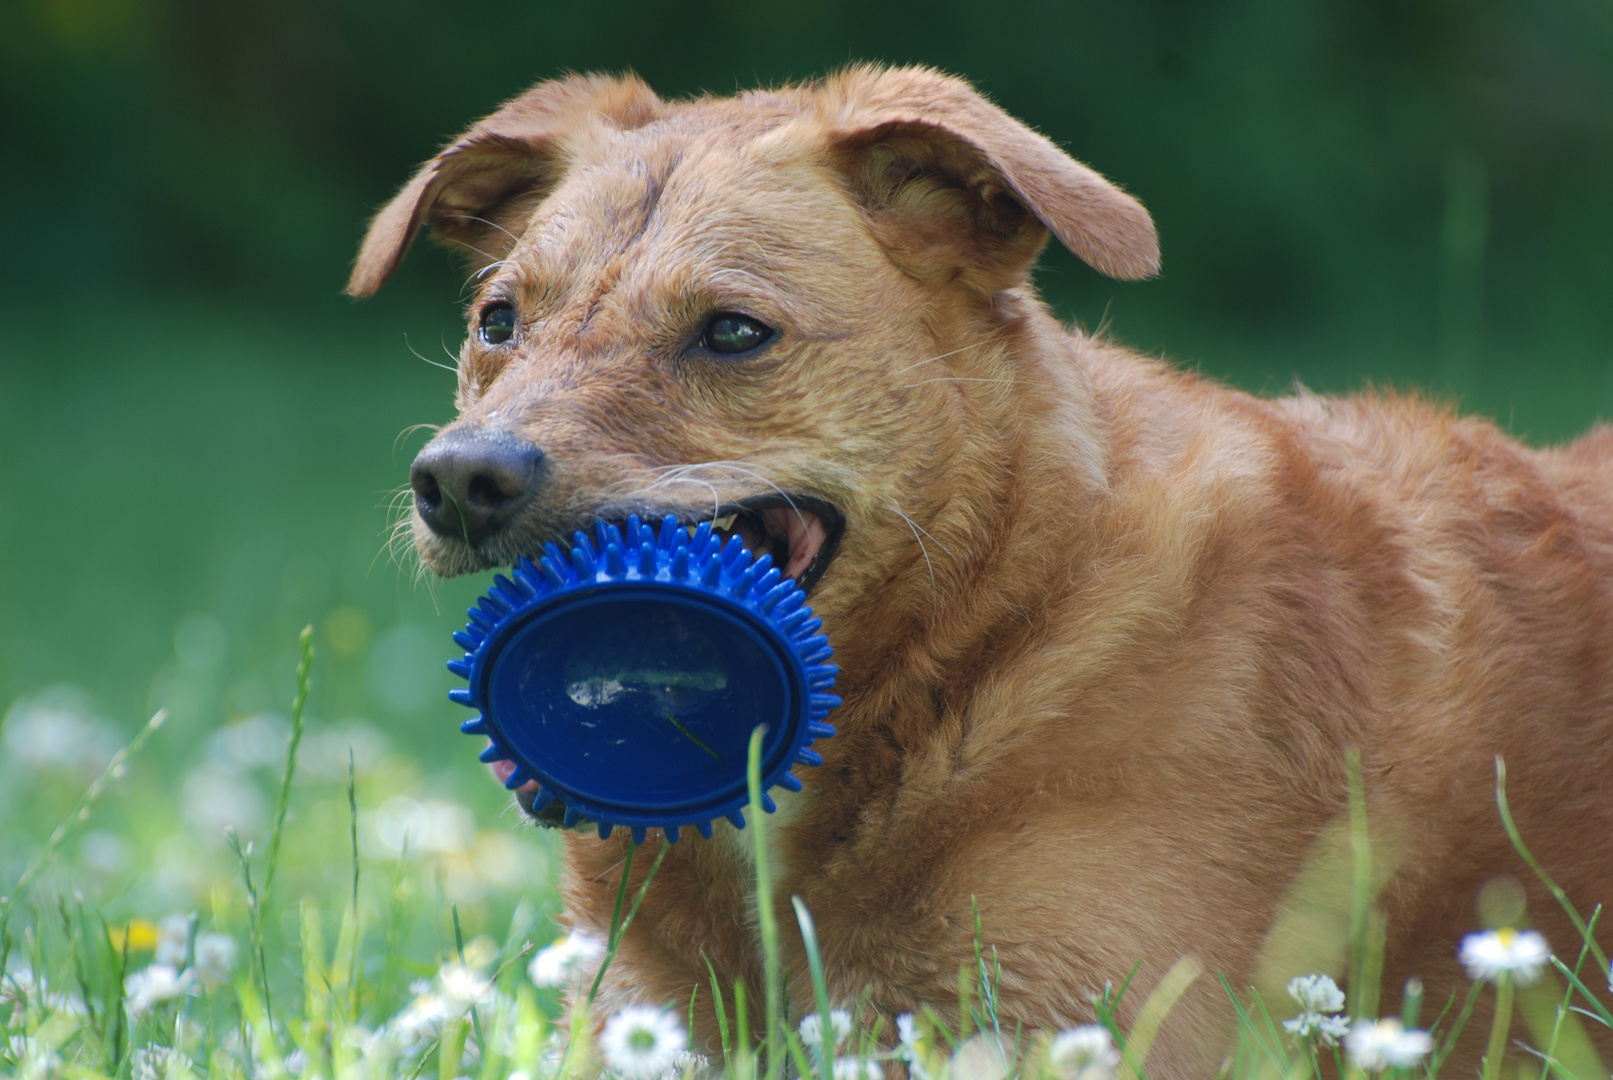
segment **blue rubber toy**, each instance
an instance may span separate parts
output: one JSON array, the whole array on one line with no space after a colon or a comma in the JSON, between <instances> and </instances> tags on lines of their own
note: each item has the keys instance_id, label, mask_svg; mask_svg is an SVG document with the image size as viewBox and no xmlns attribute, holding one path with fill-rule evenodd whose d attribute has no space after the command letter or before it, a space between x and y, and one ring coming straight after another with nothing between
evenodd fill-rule
<instances>
[{"instance_id":1,"label":"blue rubber toy","mask_svg":"<svg viewBox=\"0 0 1613 1080\"><path fill-rule=\"evenodd\" d=\"M762 808L775 810L769 789L802 790L791 767L823 763L809 744L835 734L825 717L841 700L831 692L837 672L830 647L796 582L783 576L767 554L753 560L738 535L723 543L704 522L691 534L669 516L656 531L632 516L623 529L596 521L594 539L578 531L568 552L551 543L536 564L524 558L469 609L469 624L453 637L466 653L446 666L470 685L450 691L450 699L479 711L460 730L492 740L480 760L512 762L511 790L537 780L533 811L563 804L563 825L596 822L601 839L622 825L641 843L647 828L661 828L672 842L690 825L708 839L719 817L743 828L748 745L754 728L765 725L761 754Z\"/></svg>"}]
</instances>

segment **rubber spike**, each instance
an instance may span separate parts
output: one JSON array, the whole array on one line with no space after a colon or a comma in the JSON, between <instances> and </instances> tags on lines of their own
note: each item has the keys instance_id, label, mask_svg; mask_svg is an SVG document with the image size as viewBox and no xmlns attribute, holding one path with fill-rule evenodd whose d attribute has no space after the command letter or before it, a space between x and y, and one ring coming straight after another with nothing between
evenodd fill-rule
<instances>
[{"instance_id":1,"label":"rubber spike","mask_svg":"<svg viewBox=\"0 0 1613 1080\"><path fill-rule=\"evenodd\" d=\"M460 731L465 734L476 736L487 736L490 732L484 717L478 716L461 724Z\"/></svg>"},{"instance_id":2,"label":"rubber spike","mask_svg":"<svg viewBox=\"0 0 1613 1080\"><path fill-rule=\"evenodd\" d=\"M715 589L720 581L723 566L719 554L711 554L706 560L701 576L701 582L706 588Z\"/></svg>"},{"instance_id":3,"label":"rubber spike","mask_svg":"<svg viewBox=\"0 0 1613 1080\"><path fill-rule=\"evenodd\" d=\"M507 790L513 791L525 785L533 779L532 775L522 766L518 766L507 779L504 784Z\"/></svg>"},{"instance_id":4,"label":"rubber spike","mask_svg":"<svg viewBox=\"0 0 1613 1080\"><path fill-rule=\"evenodd\" d=\"M809 698L810 704L813 709L819 709L830 710L843 704L841 698L835 694L812 693Z\"/></svg>"},{"instance_id":5,"label":"rubber spike","mask_svg":"<svg viewBox=\"0 0 1613 1080\"><path fill-rule=\"evenodd\" d=\"M658 563L656 549L651 543L644 542L639 550L639 572L642 577L649 578L654 578L658 569Z\"/></svg>"},{"instance_id":6,"label":"rubber spike","mask_svg":"<svg viewBox=\"0 0 1613 1080\"><path fill-rule=\"evenodd\" d=\"M449 691L449 698L452 703L468 706L473 706L474 704L471 693L468 688L454 688Z\"/></svg>"},{"instance_id":7,"label":"rubber spike","mask_svg":"<svg viewBox=\"0 0 1613 1080\"><path fill-rule=\"evenodd\" d=\"M683 580L688 577L689 563L689 548L680 546L673 555L670 568L672 580Z\"/></svg>"},{"instance_id":8,"label":"rubber spike","mask_svg":"<svg viewBox=\"0 0 1613 1080\"><path fill-rule=\"evenodd\" d=\"M722 551L722 561L725 567L731 567L734 563L742 558L746 553L743 540L739 534L735 533L729 539Z\"/></svg>"},{"instance_id":9,"label":"rubber spike","mask_svg":"<svg viewBox=\"0 0 1613 1080\"><path fill-rule=\"evenodd\" d=\"M680 835L679 826L664 826L664 833L666 838L669 843L677 843Z\"/></svg>"},{"instance_id":10,"label":"rubber spike","mask_svg":"<svg viewBox=\"0 0 1613 1080\"><path fill-rule=\"evenodd\" d=\"M597 554L589 537L585 532L578 530L573 533L573 549L580 548L585 552L591 562L597 559Z\"/></svg>"},{"instance_id":11,"label":"rubber spike","mask_svg":"<svg viewBox=\"0 0 1613 1080\"><path fill-rule=\"evenodd\" d=\"M641 535L642 523L638 516L636 514L628 516L625 538L627 549L636 550L644 541Z\"/></svg>"},{"instance_id":12,"label":"rubber spike","mask_svg":"<svg viewBox=\"0 0 1613 1080\"><path fill-rule=\"evenodd\" d=\"M704 839L710 840L713 835L713 827L710 821L702 823L696 823L696 829Z\"/></svg>"},{"instance_id":13,"label":"rubber spike","mask_svg":"<svg viewBox=\"0 0 1613 1080\"><path fill-rule=\"evenodd\" d=\"M781 619L791 615L799 610L811 610L803 608L806 598L795 582L790 581L791 589L779 601L774 609L775 619Z\"/></svg>"},{"instance_id":14,"label":"rubber spike","mask_svg":"<svg viewBox=\"0 0 1613 1080\"><path fill-rule=\"evenodd\" d=\"M598 836L600 840L608 840L612 833L614 828L613 824L606 822L600 822L598 825Z\"/></svg>"},{"instance_id":15,"label":"rubber spike","mask_svg":"<svg viewBox=\"0 0 1613 1080\"><path fill-rule=\"evenodd\" d=\"M754 565L740 574L735 580L731 590L732 595L737 599L742 600L747 596L755 582L757 575Z\"/></svg>"},{"instance_id":16,"label":"rubber spike","mask_svg":"<svg viewBox=\"0 0 1613 1080\"><path fill-rule=\"evenodd\" d=\"M490 631L496 622L478 606L467 609L468 619L484 632Z\"/></svg>"},{"instance_id":17,"label":"rubber spike","mask_svg":"<svg viewBox=\"0 0 1613 1080\"><path fill-rule=\"evenodd\" d=\"M472 633L468 630L461 630L452 633L452 640L467 652L474 652L485 639L485 635L478 633Z\"/></svg>"},{"instance_id":18,"label":"rubber spike","mask_svg":"<svg viewBox=\"0 0 1613 1080\"><path fill-rule=\"evenodd\" d=\"M761 797L762 805L764 812L771 814L775 812L777 808L776 804L769 794L764 792Z\"/></svg>"},{"instance_id":19,"label":"rubber spike","mask_svg":"<svg viewBox=\"0 0 1613 1080\"><path fill-rule=\"evenodd\" d=\"M556 793L540 787L533 795L532 804L534 810L540 810L544 809L553 803L557 797Z\"/></svg>"},{"instance_id":20,"label":"rubber spike","mask_svg":"<svg viewBox=\"0 0 1613 1080\"><path fill-rule=\"evenodd\" d=\"M560 571L555 563L546 555L540 559L539 568L544 577L552 587L557 589L562 588L566 585L566 578Z\"/></svg>"},{"instance_id":21,"label":"rubber spike","mask_svg":"<svg viewBox=\"0 0 1613 1080\"><path fill-rule=\"evenodd\" d=\"M642 845L645 838L645 828L642 826L631 826L632 841L635 846Z\"/></svg>"},{"instance_id":22,"label":"rubber spike","mask_svg":"<svg viewBox=\"0 0 1613 1080\"><path fill-rule=\"evenodd\" d=\"M669 553L678 545L680 539L686 539L682 533L676 517L670 514L663 517L661 524L658 543L660 549Z\"/></svg>"},{"instance_id":23,"label":"rubber spike","mask_svg":"<svg viewBox=\"0 0 1613 1080\"><path fill-rule=\"evenodd\" d=\"M470 659L456 659L447 661L446 666L449 671L458 677L468 679L470 678L472 669Z\"/></svg>"},{"instance_id":24,"label":"rubber spike","mask_svg":"<svg viewBox=\"0 0 1613 1080\"><path fill-rule=\"evenodd\" d=\"M485 764L490 764L496 761L509 760L509 752L498 742L494 742L481 751L478 757L479 761Z\"/></svg>"},{"instance_id":25,"label":"rubber spike","mask_svg":"<svg viewBox=\"0 0 1613 1080\"><path fill-rule=\"evenodd\" d=\"M547 582L536 566L529 560L523 557L521 564L516 567L515 574L517 578L531 593L534 598L547 593Z\"/></svg>"},{"instance_id":26,"label":"rubber spike","mask_svg":"<svg viewBox=\"0 0 1613 1080\"><path fill-rule=\"evenodd\" d=\"M488 613L498 619L505 617L512 609L512 605L496 591L490 591L482 596L479 602Z\"/></svg>"},{"instance_id":27,"label":"rubber spike","mask_svg":"<svg viewBox=\"0 0 1613 1080\"><path fill-rule=\"evenodd\" d=\"M782 618L776 618L777 626L788 636L793 635L812 615L810 608L801 608Z\"/></svg>"},{"instance_id":28,"label":"rubber spike","mask_svg":"<svg viewBox=\"0 0 1613 1080\"><path fill-rule=\"evenodd\" d=\"M626 565L622 549L618 544L613 542L606 547L605 552L606 571L612 576L618 578L626 576Z\"/></svg>"},{"instance_id":29,"label":"rubber spike","mask_svg":"<svg viewBox=\"0 0 1613 1080\"><path fill-rule=\"evenodd\" d=\"M808 726L809 733L815 739L835 737L837 730L833 725L817 721L809 721Z\"/></svg>"},{"instance_id":30,"label":"rubber spike","mask_svg":"<svg viewBox=\"0 0 1613 1080\"><path fill-rule=\"evenodd\" d=\"M596 519L595 526L595 546L598 551L603 552L610 545L610 527L604 519Z\"/></svg>"},{"instance_id":31,"label":"rubber spike","mask_svg":"<svg viewBox=\"0 0 1613 1080\"><path fill-rule=\"evenodd\" d=\"M735 810L726 815L727 820L737 829L744 829L746 825L745 819L741 811Z\"/></svg>"},{"instance_id":32,"label":"rubber spike","mask_svg":"<svg viewBox=\"0 0 1613 1080\"><path fill-rule=\"evenodd\" d=\"M575 807L567 804L563 819L563 827L568 828L574 827L582 817L581 812Z\"/></svg>"},{"instance_id":33,"label":"rubber spike","mask_svg":"<svg viewBox=\"0 0 1613 1080\"><path fill-rule=\"evenodd\" d=\"M804 747L797 752L797 759L800 763L815 767L823 765L823 758L813 750Z\"/></svg>"},{"instance_id":34,"label":"rubber spike","mask_svg":"<svg viewBox=\"0 0 1613 1080\"><path fill-rule=\"evenodd\" d=\"M786 773L779 777L777 782L779 786L784 788L792 792L799 792L803 790L803 785L801 781L792 774Z\"/></svg>"},{"instance_id":35,"label":"rubber spike","mask_svg":"<svg viewBox=\"0 0 1613 1080\"><path fill-rule=\"evenodd\" d=\"M580 579L588 579L594 577L596 573L593 559L589 553L585 551L583 545L573 546L571 553L571 561Z\"/></svg>"},{"instance_id":36,"label":"rubber spike","mask_svg":"<svg viewBox=\"0 0 1613 1080\"><path fill-rule=\"evenodd\" d=\"M696 557L702 557L706 547L712 535L712 527L710 521L702 521L696 527L690 542L691 550L696 553Z\"/></svg>"}]
</instances>

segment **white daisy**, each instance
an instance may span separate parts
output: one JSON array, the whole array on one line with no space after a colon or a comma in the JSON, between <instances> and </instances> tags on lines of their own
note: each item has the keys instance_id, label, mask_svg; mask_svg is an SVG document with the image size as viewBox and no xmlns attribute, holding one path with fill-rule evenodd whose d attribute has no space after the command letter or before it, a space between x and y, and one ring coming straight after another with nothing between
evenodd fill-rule
<instances>
[{"instance_id":1,"label":"white daisy","mask_svg":"<svg viewBox=\"0 0 1613 1080\"><path fill-rule=\"evenodd\" d=\"M410 1004L387 1024L384 1030L403 1055L412 1055L420 1052L434 1039L441 1035L445 1023L452 1015L452 1008L440 995L423 991Z\"/></svg>"},{"instance_id":2,"label":"white daisy","mask_svg":"<svg viewBox=\"0 0 1613 1080\"><path fill-rule=\"evenodd\" d=\"M606 1024L600 1037L599 1046L607 1067L626 1080L656 1080L667 1070L676 1064L678 1054L686 1049L687 1034L671 1012L648 1006L629 1006L617 1012Z\"/></svg>"},{"instance_id":3,"label":"white daisy","mask_svg":"<svg viewBox=\"0 0 1613 1080\"><path fill-rule=\"evenodd\" d=\"M875 1059L856 1057L841 1057L835 1059L831 1067L832 1080L884 1080L884 1068L882 1063Z\"/></svg>"},{"instance_id":4,"label":"white daisy","mask_svg":"<svg viewBox=\"0 0 1613 1080\"><path fill-rule=\"evenodd\" d=\"M1110 1080L1120 1060L1120 1055L1108 1030L1101 1025L1087 1024L1060 1031L1049 1043L1047 1053L1047 1067L1050 1072L1061 1080Z\"/></svg>"},{"instance_id":5,"label":"white daisy","mask_svg":"<svg viewBox=\"0 0 1613 1080\"><path fill-rule=\"evenodd\" d=\"M849 1011L841 1009L831 1009L830 1014L830 1027L833 1033L833 1048L837 1049L846 1043L852 1032L852 1019ZM803 1017L798 1027L798 1031L803 1044L809 1047L815 1047L823 1042L822 1022L818 1013L812 1012Z\"/></svg>"},{"instance_id":6,"label":"white daisy","mask_svg":"<svg viewBox=\"0 0 1613 1080\"><path fill-rule=\"evenodd\" d=\"M1508 928L1465 935L1461 944L1460 959L1473 980L1493 980L1504 974L1510 974L1518 985L1527 985L1537 980L1550 959L1550 950L1543 936L1535 930L1516 931Z\"/></svg>"},{"instance_id":7,"label":"white daisy","mask_svg":"<svg viewBox=\"0 0 1613 1080\"><path fill-rule=\"evenodd\" d=\"M487 1006L492 1002L494 995L494 984L475 970L463 964L455 962L443 966L438 972L438 983L442 996L453 1011L461 1014L476 1006Z\"/></svg>"},{"instance_id":8,"label":"white daisy","mask_svg":"<svg viewBox=\"0 0 1613 1080\"><path fill-rule=\"evenodd\" d=\"M1405 1030L1399 1018L1388 1018L1375 1021L1360 1020L1345 1037L1345 1047L1351 1061L1363 1071L1375 1072L1388 1068L1407 1068L1413 1066L1433 1049L1433 1040L1427 1032L1419 1030Z\"/></svg>"},{"instance_id":9,"label":"white daisy","mask_svg":"<svg viewBox=\"0 0 1613 1080\"><path fill-rule=\"evenodd\" d=\"M180 973L171 965L155 963L128 977L125 982L126 1005L132 1017L138 1018L158 1005L183 996L192 991L194 980L192 972L188 969Z\"/></svg>"},{"instance_id":10,"label":"white daisy","mask_svg":"<svg viewBox=\"0 0 1613 1080\"><path fill-rule=\"evenodd\" d=\"M591 976L606 952L606 944L593 935L580 931L573 931L565 938L537 953L528 966L528 974L535 985L547 988L571 986L582 982Z\"/></svg>"}]
</instances>

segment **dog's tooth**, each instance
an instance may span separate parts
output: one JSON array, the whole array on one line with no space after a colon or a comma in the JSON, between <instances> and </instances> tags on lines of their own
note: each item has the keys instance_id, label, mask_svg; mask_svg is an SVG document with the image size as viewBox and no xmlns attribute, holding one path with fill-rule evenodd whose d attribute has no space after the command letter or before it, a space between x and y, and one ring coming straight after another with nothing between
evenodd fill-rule
<instances>
[{"instance_id":1,"label":"dog's tooth","mask_svg":"<svg viewBox=\"0 0 1613 1080\"><path fill-rule=\"evenodd\" d=\"M723 517L713 519L711 523L714 529L729 530L731 529L737 517L737 513L731 513Z\"/></svg>"}]
</instances>

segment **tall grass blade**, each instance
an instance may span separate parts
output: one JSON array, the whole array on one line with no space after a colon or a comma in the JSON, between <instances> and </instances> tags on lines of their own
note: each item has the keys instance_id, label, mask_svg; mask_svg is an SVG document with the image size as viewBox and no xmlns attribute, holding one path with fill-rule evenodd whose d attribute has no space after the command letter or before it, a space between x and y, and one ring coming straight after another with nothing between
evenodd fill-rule
<instances>
[{"instance_id":1,"label":"tall grass blade","mask_svg":"<svg viewBox=\"0 0 1613 1080\"><path fill-rule=\"evenodd\" d=\"M1496 780L1496 798L1503 825L1515 849L1568 916L1583 940L1590 948L1602 972L1609 971L1609 960L1596 941L1592 930L1581 916L1564 891L1548 874L1526 845L1512 817L1506 794L1506 764L1500 755L1495 758Z\"/></svg>"},{"instance_id":2,"label":"tall grass blade","mask_svg":"<svg viewBox=\"0 0 1613 1080\"><path fill-rule=\"evenodd\" d=\"M292 731L288 742L273 828L271 832L262 895L265 904L272 888L290 797L292 782L297 762L297 755L304 729L304 713L310 686L310 673L313 656L312 626L308 625L302 630L299 638L300 654L296 678L296 689L292 705Z\"/></svg>"},{"instance_id":3,"label":"tall grass blade","mask_svg":"<svg viewBox=\"0 0 1613 1080\"><path fill-rule=\"evenodd\" d=\"M1159 1030L1166 1018L1186 991L1203 972L1203 967L1193 955L1184 955L1170 968L1144 1002L1133 1025L1123 1057L1122 1077L1144 1080L1146 1060Z\"/></svg>"},{"instance_id":4,"label":"tall grass blade","mask_svg":"<svg viewBox=\"0 0 1613 1080\"><path fill-rule=\"evenodd\" d=\"M793 896L792 902L800 928L808 961L820 1023L820 1037L814 1049L820 1077L828 1078L831 1074L830 1066L835 1047L836 1036L831 1023L831 1007L814 923L803 900L798 896Z\"/></svg>"},{"instance_id":5,"label":"tall grass blade","mask_svg":"<svg viewBox=\"0 0 1613 1080\"><path fill-rule=\"evenodd\" d=\"M771 889L765 822L762 800L760 761L765 726L758 726L752 733L748 749L747 778L750 803L749 820L753 835L753 850L755 866L757 919L764 952L764 997L766 1013L767 1076L772 1080L782 1075L784 1062L782 980L778 930Z\"/></svg>"}]
</instances>

